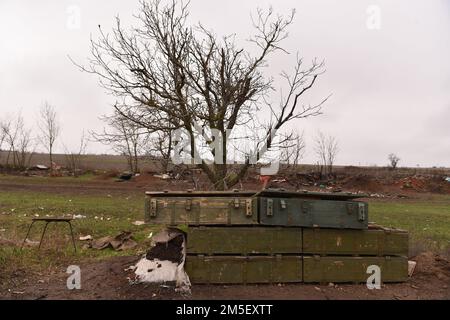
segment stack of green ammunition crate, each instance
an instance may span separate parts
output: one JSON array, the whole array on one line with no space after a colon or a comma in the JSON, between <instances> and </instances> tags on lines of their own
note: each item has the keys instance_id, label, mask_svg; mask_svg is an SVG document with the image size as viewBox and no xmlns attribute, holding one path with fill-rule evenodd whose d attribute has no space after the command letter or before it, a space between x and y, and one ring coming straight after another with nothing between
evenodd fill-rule
<instances>
[{"instance_id":1,"label":"stack of green ammunition crate","mask_svg":"<svg viewBox=\"0 0 450 320\"><path fill-rule=\"evenodd\" d=\"M323 282L365 282L370 275L367 270L369 266L376 265L381 269L381 282L400 282L407 279L408 232L368 226L368 203L354 200L361 196L350 194L299 192L291 192L268 189L260 192L146 192L146 222L173 226L187 225L187 247L186 270L192 283L258 283Z\"/></svg>"}]
</instances>

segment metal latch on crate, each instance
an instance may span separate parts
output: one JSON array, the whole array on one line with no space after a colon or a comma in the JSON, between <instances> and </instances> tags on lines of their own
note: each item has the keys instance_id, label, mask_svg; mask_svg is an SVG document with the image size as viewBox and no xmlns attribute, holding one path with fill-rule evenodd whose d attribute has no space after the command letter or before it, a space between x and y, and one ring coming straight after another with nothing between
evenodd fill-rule
<instances>
[{"instance_id":1,"label":"metal latch on crate","mask_svg":"<svg viewBox=\"0 0 450 320\"><path fill-rule=\"evenodd\" d=\"M252 201L251 199L247 199L246 202L246 216L252 216Z\"/></svg>"},{"instance_id":2,"label":"metal latch on crate","mask_svg":"<svg viewBox=\"0 0 450 320\"><path fill-rule=\"evenodd\" d=\"M267 216L273 216L273 199L267 199Z\"/></svg>"},{"instance_id":3,"label":"metal latch on crate","mask_svg":"<svg viewBox=\"0 0 450 320\"><path fill-rule=\"evenodd\" d=\"M301 204L301 209L304 214L307 214L309 210L310 206L310 203L307 201L302 201Z\"/></svg>"},{"instance_id":4,"label":"metal latch on crate","mask_svg":"<svg viewBox=\"0 0 450 320\"><path fill-rule=\"evenodd\" d=\"M156 217L157 213L157 200L155 199L150 199L150 216L152 217Z\"/></svg>"},{"instance_id":5,"label":"metal latch on crate","mask_svg":"<svg viewBox=\"0 0 450 320\"><path fill-rule=\"evenodd\" d=\"M185 205L185 209L188 211L190 211L192 206L192 201L191 199L187 199Z\"/></svg>"},{"instance_id":6,"label":"metal latch on crate","mask_svg":"<svg viewBox=\"0 0 450 320\"><path fill-rule=\"evenodd\" d=\"M280 208L282 209L286 209L287 205L286 200L282 199L280 199Z\"/></svg>"},{"instance_id":7,"label":"metal latch on crate","mask_svg":"<svg viewBox=\"0 0 450 320\"><path fill-rule=\"evenodd\" d=\"M355 213L355 204L353 203L348 203L347 206L347 212L349 215L353 213L354 211Z\"/></svg>"},{"instance_id":8,"label":"metal latch on crate","mask_svg":"<svg viewBox=\"0 0 450 320\"><path fill-rule=\"evenodd\" d=\"M358 217L359 221L364 221L366 217L365 207L364 203L359 203L358 206Z\"/></svg>"}]
</instances>

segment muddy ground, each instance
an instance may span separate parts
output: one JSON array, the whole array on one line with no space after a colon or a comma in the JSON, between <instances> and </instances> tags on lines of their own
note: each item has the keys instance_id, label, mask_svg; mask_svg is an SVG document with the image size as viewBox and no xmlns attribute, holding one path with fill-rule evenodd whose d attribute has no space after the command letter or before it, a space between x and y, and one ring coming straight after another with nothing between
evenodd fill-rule
<instances>
[{"instance_id":1,"label":"muddy ground","mask_svg":"<svg viewBox=\"0 0 450 320\"><path fill-rule=\"evenodd\" d=\"M315 173L301 173L285 172L271 178L267 187L272 188L282 188L288 190L301 190L339 192L343 191L364 193L376 198L413 198L425 194L450 194L450 183L444 180L450 173L430 170L419 173L412 169L405 169L401 171L390 171L386 169L363 168L347 169L341 169L332 176L327 178L321 178ZM105 194L142 193L146 191L179 190L184 191L188 189L210 190L211 186L206 176L192 171L183 171L179 179L163 179L156 177L154 172L144 172L128 181L119 181L115 172L107 172L94 175L92 179L77 181L69 184L67 180L49 179L37 184L33 176L42 177L48 176L48 172L34 171L9 173L10 179L0 179L0 190L9 191L40 192L53 192L59 194ZM246 190L259 190L263 187L257 173L252 168L240 183L234 186L234 188ZM19 183L15 182L14 175L18 177ZM24 180L23 175L29 177Z\"/></svg>"},{"instance_id":2,"label":"muddy ground","mask_svg":"<svg viewBox=\"0 0 450 320\"><path fill-rule=\"evenodd\" d=\"M100 262L89 262L81 265L81 290L68 290L66 286L68 274L61 270L50 275L27 274L26 270L17 270L11 278L5 279L0 294L0 299L171 299L298 299L302 300L315 299L323 300L334 299L355 299L359 300L370 299L406 300L429 299L450 299L450 262L446 259L432 253L423 253L412 260L417 261L417 267L412 277L406 283L384 284L380 290L368 290L364 284L328 284L228 285L192 285L192 295L177 293L172 285L163 285L133 284L134 274L126 269L137 261L139 257L116 257Z\"/></svg>"}]
</instances>

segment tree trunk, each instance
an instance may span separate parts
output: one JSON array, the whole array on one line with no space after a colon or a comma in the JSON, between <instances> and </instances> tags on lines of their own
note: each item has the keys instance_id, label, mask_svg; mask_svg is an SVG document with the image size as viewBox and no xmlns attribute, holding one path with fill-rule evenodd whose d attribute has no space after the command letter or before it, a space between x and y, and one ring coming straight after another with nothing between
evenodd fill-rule
<instances>
[{"instance_id":1,"label":"tree trunk","mask_svg":"<svg viewBox=\"0 0 450 320\"><path fill-rule=\"evenodd\" d=\"M53 160L52 147L50 147L49 150L50 167L50 172L53 172Z\"/></svg>"}]
</instances>

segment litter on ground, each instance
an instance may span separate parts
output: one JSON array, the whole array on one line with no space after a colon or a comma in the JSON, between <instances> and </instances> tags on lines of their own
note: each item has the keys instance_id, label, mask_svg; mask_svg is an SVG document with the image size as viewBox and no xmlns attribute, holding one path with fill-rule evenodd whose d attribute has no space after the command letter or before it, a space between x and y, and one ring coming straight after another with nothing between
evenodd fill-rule
<instances>
[{"instance_id":1,"label":"litter on ground","mask_svg":"<svg viewBox=\"0 0 450 320\"><path fill-rule=\"evenodd\" d=\"M117 251L128 250L133 248L137 246L137 244L132 238L132 232L122 232L116 236L108 236L100 238L96 240L92 240L90 244L90 248L101 250L110 247Z\"/></svg>"}]
</instances>

